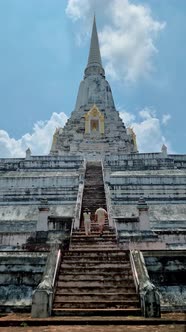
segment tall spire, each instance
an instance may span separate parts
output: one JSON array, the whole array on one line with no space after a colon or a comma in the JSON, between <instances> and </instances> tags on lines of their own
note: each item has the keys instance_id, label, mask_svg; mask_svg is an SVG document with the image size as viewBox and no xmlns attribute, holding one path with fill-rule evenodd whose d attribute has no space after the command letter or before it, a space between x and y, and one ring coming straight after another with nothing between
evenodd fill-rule
<instances>
[{"instance_id":1,"label":"tall spire","mask_svg":"<svg viewBox=\"0 0 186 332\"><path fill-rule=\"evenodd\" d=\"M94 16L91 39L90 48L87 66L85 70L85 78L91 75L100 75L105 78L105 74L102 64L100 52L98 36L97 31L95 15Z\"/></svg>"},{"instance_id":2,"label":"tall spire","mask_svg":"<svg viewBox=\"0 0 186 332\"><path fill-rule=\"evenodd\" d=\"M91 38L90 49L89 54L87 67L94 65L102 67L102 64L100 52L99 43L97 31L95 15L94 16L93 25Z\"/></svg>"}]
</instances>

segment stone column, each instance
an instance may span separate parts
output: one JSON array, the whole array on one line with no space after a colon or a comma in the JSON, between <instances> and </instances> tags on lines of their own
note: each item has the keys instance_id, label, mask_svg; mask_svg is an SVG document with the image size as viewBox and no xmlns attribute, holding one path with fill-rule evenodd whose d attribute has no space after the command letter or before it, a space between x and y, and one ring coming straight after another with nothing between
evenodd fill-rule
<instances>
[{"instance_id":1,"label":"stone column","mask_svg":"<svg viewBox=\"0 0 186 332\"><path fill-rule=\"evenodd\" d=\"M80 167L79 170L79 183L80 183L84 182L85 172L85 168L84 167Z\"/></svg>"},{"instance_id":2,"label":"stone column","mask_svg":"<svg viewBox=\"0 0 186 332\"><path fill-rule=\"evenodd\" d=\"M149 215L148 213L149 207L146 202L144 198L142 197L141 196L138 202L137 208L139 212L139 227L140 231L148 231L150 230L150 226Z\"/></svg>"},{"instance_id":3,"label":"stone column","mask_svg":"<svg viewBox=\"0 0 186 332\"><path fill-rule=\"evenodd\" d=\"M26 151L26 159L30 159L31 155L31 151L29 147Z\"/></svg>"},{"instance_id":4,"label":"stone column","mask_svg":"<svg viewBox=\"0 0 186 332\"><path fill-rule=\"evenodd\" d=\"M167 147L163 144L161 149L161 153L163 158L167 158Z\"/></svg>"},{"instance_id":5,"label":"stone column","mask_svg":"<svg viewBox=\"0 0 186 332\"><path fill-rule=\"evenodd\" d=\"M48 200L46 199L42 199L41 201L41 205L38 207L39 213L37 225L37 231L48 231L48 219L50 208L48 206Z\"/></svg>"},{"instance_id":6,"label":"stone column","mask_svg":"<svg viewBox=\"0 0 186 332\"><path fill-rule=\"evenodd\" d=\"M109 181L110 183L110 167L106 166L103 167L103 171L104 175L103 173L104 179L104 181L108 183Z\"/></svg>"}]
</instances>

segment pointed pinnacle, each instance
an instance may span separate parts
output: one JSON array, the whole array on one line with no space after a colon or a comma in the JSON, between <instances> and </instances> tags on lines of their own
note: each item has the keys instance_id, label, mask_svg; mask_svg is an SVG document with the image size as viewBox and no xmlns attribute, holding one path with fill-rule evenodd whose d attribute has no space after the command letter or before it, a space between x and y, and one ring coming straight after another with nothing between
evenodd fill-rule
<instances>
[{"instance_id":1,"label":"pointed pinnacle","mask_svg":"<svg viewBox=\"0 0 186 332\"><path fill-rule=\"evenodd\" d=\"M100 52L99 43L97 31L96 22L95 13L94 15L93 26L92 31L90 47L88 62L87 67L91 66L92 65L97 65L101 67L102 67L102 64Z\"/></svg>"}]
</instances>

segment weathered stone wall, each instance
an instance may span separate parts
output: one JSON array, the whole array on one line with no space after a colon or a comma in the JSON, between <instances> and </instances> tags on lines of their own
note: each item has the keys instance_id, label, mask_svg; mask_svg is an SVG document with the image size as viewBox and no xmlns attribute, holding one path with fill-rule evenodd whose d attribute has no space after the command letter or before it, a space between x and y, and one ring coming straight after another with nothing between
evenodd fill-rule
<instances>
[{"instance_id":1,"label":"weathered stone wall","mask_svg":"<svg viewBox=\"0 0 186 332\"><path fill-rule=\"evenodd\" d=\"M130 170L146 170L153 169L151 170L162 169L185 169L186 167L186 155L169 155L165 156L162 152L158 153L146 153L124 154L116 154L112 153L105 156L105 166L109 166L111 169L111 171Z\"/></svg>"},{"instance_id":2,"label":"weathered stone wall","mask_svg":"<svg viewBox=\"0 0 186 332\"><path fill-rule=\"evenodd\" d=\"M151 225L153 229L162 229L167 228L172 229L176 228L177 229L185 229L186 225L185 220L186 222L186 205L184 204L164 204L164 202L161 203L163 204L155 204L149 203L149 217ZM128 205L127 204L121 205L112 205L113 209L113 215L117 218L121 219L121 220L125 218L138 218L137 201L136 204L132 204ZM130 225L125 224L126 229L129 229ZM122 223L120 227L124 227L122 225Z\"/></svg>"},{"instance_id":3,"label":"weathered stone wall","mask_svg":"<svg viewBox=\"0 0 186 332\"><path fill-rule=\"evenodd\" d=\"M155 233L158 234L159 238L164 242L166 243L166 245L167 249L171 248L184 249L186 248L186 230L177 230L176 228L171 230L157 231L155 229Z\"/></svg>"},{"instance_id":4,"label":"weathered stone wall","mask_svg":"<svg viewBox=\"0 0 186 332\"><path fill-rule=\"evenodd\" d=\"M17 205L12 203L12 204L0 206L0 224L2 223L2 228L1 227L0 228L0 232L3 227L3 231L6 231L11 230L8 226L14 227L14 230L23 231L27 229L30 231L34 229L35 226L38 219L38 215L39 213L38 208L39 204L21 204ZM58 217L62 216L67 217L71 217L73 216L73 212L74 206L69 204L62 204L63 202L62 201L60 205L50 205L50 215Z\"/></svg>"},{"instance_id":5,"label":"weathered stone wall","mask_svg":"<svg viewBox=\"0 0 186 332\"><path fill-rule=\"evenodd\" d=\"M171 251L145 252L144 254L146 266L151 280L156 286L160 292L161 306L161 310L175 310L186 309L186 277L185 279L186 271L186 251Z\"/></svg>"},{"instance_id":6,"label":"weathered stone wall","mask_svg":"<svg viewBox=\"0 0 186 332\"><path fill-rule=\"evenodd\" d=\"M163 155L163 153L149 153L145 154L129 154L117 155L111 154L105 157L104 166L105 179L108 187L107 196L109 196L110 206L113 216L116 221L118 231L123 243L123 238L131 237L132 245L142 249L148 248L150 243L154 249L162 248L159 242L165 243L167 247L186 246L186 155ZM137 208L138 201L140 197L144 197L148 205L148 214L150 225L150 229L158 235L159 241L152 242L147 232L145 242L145 235L140 234L139 212ZM135 243L135 237L139 240ZM138 243L141 236L141 244Z\"/></svg>"},{"instance_id":7,"label":"weathered stone wall","mask_svg":"<svg viewBox=\"0 0 186 332\"><path fill-rule=\"evenodd\" d=\"M31 253L19 251L12 252L0 252L0 310L4 311L6 310L8 311L16 308L16 310L20 308L24 310L30 310L31 303L32 293L41 280L46 263L47 253L38 252L36 253Z\"/></svg>"},{"instance_id":8,"label":"weathered stone wall","mask_svg":"<svg viewBox=\"0 0 186 332\"><path fill-rule=\"evenodd\" d=\"M37 230L37 224L40 217L39 210L42 200L47 201L48 216L55 218L73 218L75 209L79 184L81 181L81 169L84 168L84 159L80 156L65 156L61 157L47 156L29 156L29 159L0 159L0 243L2 247L8 245L12 246L21 245ZM45 231L52 228L46 217Z\"/></svg>"},{"instance_id":9,"label":"weathered stone wall","mask_svg":"<svg viewBox=\"0 0 186 332\"><path fill-rule=\"evenodd\" d=\"M13 232L10 228L9 232L4 232L0 233L0 250L7 250L20 248L21 246L27 242L27 239L31 237L33 233L25 232Z\"/></svg>"},{"instance_id":10,"label":"weathered stone wall","mask_svg":"<svg viewBox=\"0 0 186 332\"><path fill-rule=\"evenodd\" d=\"M78 155L73 155L69 156L67 155L65 156L32 156L31 155L29 159L23 158L1 158L0 161L0 170L3 171L12 171L26 170L30 171L31 170L44 170L49 171L53 169L60 170L67 170L78 169L82 165L84 161L82 156Z\"/></svg>"}]
</instances>

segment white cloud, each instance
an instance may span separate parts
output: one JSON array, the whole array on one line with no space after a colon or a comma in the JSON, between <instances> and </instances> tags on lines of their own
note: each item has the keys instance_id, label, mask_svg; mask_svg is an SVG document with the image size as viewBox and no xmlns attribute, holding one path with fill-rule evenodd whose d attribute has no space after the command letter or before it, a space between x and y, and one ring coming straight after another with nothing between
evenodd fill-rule
<instances>
[{"instance_id":1,"label":"white cloud","mask_svg":"<svg viewBox=\"0 0 186 332\"><path fill-rule=\"evenodd\" d=\"M171 119L171 115L169 114L163 114L162 119L162 123L163 125L167 125L168 121Z\"/></svg>"},{"instance_id":2,"label":"white cloud","mask_svg":"<svg viewBox=\"0 0 186 332\"><path fill-rule=\"evenodd\" d=\"M85 0L81 1L75 0L68 0L68 4L66 10L67 15L74 20L83 19L82 21L85 29L87 32L87 26L94 11L96 9L98 13L102 12L102 19L104 25L100 31L101 56L106 60L106 73L110 75L113 79L122 80L133 82L142 77L148 76L153 69L153 57L158 51L155 45L155 40L161 30L165 27L166 24L153 19L151 11L149 7L143 4L139 5L135 4L131 1L127 0L106 0L99 1ZM105 20L108 19L110 20L106 25Z\"/></svg>"},{"instance_id":3,"label":"white cloud","mask_svg":"<svg viewBox=\"0 0 186 332\"><path fill-rule=\"evenodd\" d=\"M63 127L67 119L66 113L61 113L53 113L50 119L46 121L39 121L34 125L32 133L28 133L24 135L19 139L11 138L7 132L3 130L0 130L0 158L8 158L25 157L25 151L29 146L33 155L47 155L50 151L52 142L52 138L56 128ZM138 117L131 113L130 113L118 106L118 109L120 116L127 127L132 127L136 133L138 148L139 152L159 152L163 143L168 147L168 153L173 152L169 143L164 137L162 127L170 118L169 113L160 120L157 116L155 110L146 107L138 113Z\"/></svg>"},{"instance_id":4,"label":"white cloud","mask_svg":"<svg viewBox=\"0 0 186 332\"><path fill-rule=\"evenodd\" d=\"M69 0L66 9L66 14L74 21L75 21L85 16L86 13L89 12L90 8L90 2L86 0L80 0L82 1L76 0Z\"/></svg>"},{"instance_id":5,"label":"white cloud","mask_svg":"<svg viewBox=\"0 0 186 332\"><path fill-rule=\"evenodd\" d=\"M35 124L32 133L28 133L24 135L18 140L11 138L7 132L3 130L0 130L0 157L24 157L26 149L29 147L34 155L39 155L48 154L50 150L53 136L56 127L63 127L67 119L66 113L60 112L62 113L53 113L50 119L46 121L40 121Z\"/></svg>"},{"instance_id":6,"label":"white cloud","mask_svg":"<svg viewBox=\"0 0 186 332\"><path fill-rule=\"evenodd\" d=\"M11 138L7 132L3 130L0 130L0 158L5 157L25 157L25 151L29 146L33 155L47 155L51 149L52 138L56 128L63 127L67 119L66 113L53 113L50 119L46 121L40 121L35 124L32 133L28 133L24 135L19 139ZM171 146L164 137L162 128L163 120L161 121L157 116L155 111L149 108L145 108L138 113L138 118L133 114L121 109L119 106L118 108L120 116L127 127L133 127L135 134L136 132L138 148L139 152L160 152L162 144L167 145L169 154L172 151Z\"/></svg>"},{"instance_id":7,"label":"white cloud","mask_svg":"<svg viewBox=\"0 0 186 332\"><path fill-rule=\"evenodd\" d=\"M139 120L137 121L136 117L132 114L129 113L125 111L120 111L120 116L125 124L133 128L136 135L138 148L139 152L160 152L161 150L162 145L165 144L168 148L168 152L171 153L172 149L170 144L166 139L163 134L163 131L161 126L162 122L160 120L157 116L155 110L153 110L149 108L144 108L143 110L139 111Z\"/></svg>"},{"instance_id":8,"label":"white cloud","mask_svg":"<svg viewBox=\"0 0 186 332\"><path fill-rule=\"evenodd\" d=\"M124 110L123 110L119 107L117 107L117 109L119 112L120 116L122 119L126 127L131 126L131 125L135 120L135 115Z\"/></svg>"}]
</instances>

